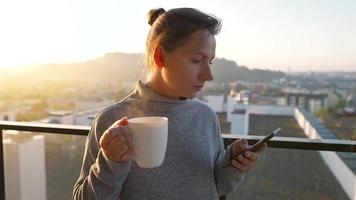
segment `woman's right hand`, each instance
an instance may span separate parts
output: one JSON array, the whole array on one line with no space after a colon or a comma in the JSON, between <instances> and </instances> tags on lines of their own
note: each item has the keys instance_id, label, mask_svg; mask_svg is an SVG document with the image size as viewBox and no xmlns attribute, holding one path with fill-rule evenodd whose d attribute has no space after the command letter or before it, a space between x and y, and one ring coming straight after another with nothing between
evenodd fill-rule
<instances>
[{"instance_id":1,"label":"woman's right hand","mask_svg":"<svg viewBox=\"0 0 356 200\"><path fill-rule=\"evenodd\" d=\"M133 149L131 137L128 132L127 123L128 125L128 118L124 117L117 121L108 128L101 137L100 140L100 145L102 150L106 157L113 161L120 162L124 162L129 160L133 158Z\"/></svg>"}]
</instances>

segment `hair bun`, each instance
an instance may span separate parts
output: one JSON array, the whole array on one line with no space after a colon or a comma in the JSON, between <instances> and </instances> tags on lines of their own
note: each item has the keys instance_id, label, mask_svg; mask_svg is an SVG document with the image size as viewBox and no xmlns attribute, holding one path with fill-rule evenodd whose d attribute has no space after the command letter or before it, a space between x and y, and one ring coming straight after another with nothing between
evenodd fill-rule
<instances>
[{"instance_id":1,"label":"hair bun","mask_svg":"<svg viewBox=\"0 0 356 200\"><path fill-rule=\"evenodd\" d=\"M148 13L147 15L148 19L148 24L152 26L152 25L157 18L162 14L166 12L163 8L160 8L156 9L151 9Z\"/></svg>"}]
</instances>

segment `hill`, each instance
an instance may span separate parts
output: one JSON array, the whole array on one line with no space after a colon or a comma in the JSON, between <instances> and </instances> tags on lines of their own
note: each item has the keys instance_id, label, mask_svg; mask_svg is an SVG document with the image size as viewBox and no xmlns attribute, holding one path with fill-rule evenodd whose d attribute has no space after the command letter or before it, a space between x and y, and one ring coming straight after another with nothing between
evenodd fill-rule
<instances>
[{"instance_id":1,"label":"hill","mask_svg":"<svg viewBox=\"0 0 356 200\"><path fill-rule=\"evenodd\" d=\"M273 80L274 79L280 78L285 76L285 74L281 72L272 71L268 70L253 69L251 70L244 66L240 66L238 65L233 61L227 60L223 58L221 59L216 59L212 67L212 72L214 76L214 81L224 82L228 82L238 80L250 81L269 82Z\"/></svg>"},{"instance_id":2,"label":"hill","mask_svg":"<svg viewBox=\"0 0 356 200\"><path fill-rule=\"evenodd\" d=\"M47 80L56 81L54 80L81 81L121 81L119 82L133 81L144 78L145 64L145 59L143 54L110 53L109 53L99 58L82 62L61 64L53 64L39 65L30 67L25 71L21 75L23 79ZM216 58L212 67L212 72L214 76L214 81L221 82L228 82L237 80L269 82L274 79L279 78L284 76L285 73L266 70L253 69L251 70L244 66L239 66L233 61L222 58Z\"/></svg>"}]
</instances>

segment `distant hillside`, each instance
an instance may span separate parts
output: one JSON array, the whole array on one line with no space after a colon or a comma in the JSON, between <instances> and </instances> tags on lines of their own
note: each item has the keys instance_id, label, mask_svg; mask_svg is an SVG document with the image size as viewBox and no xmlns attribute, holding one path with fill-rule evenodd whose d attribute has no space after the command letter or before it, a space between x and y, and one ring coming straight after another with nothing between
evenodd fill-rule
<instances>
[{"instance_id":1,"label":"distant hillside","mask_svg":"<svg viewBox=\"0 0 356 200\"><path fill-rule=\"evenodd\" d=\"M134 81L140 78L144 77L145 59L143 54L110 53L109 53L95 60L89 60L84 62L74 63L38 65L30 68L22 75L28 78L40 80L64 80L87 81L116 81L120 82L125 81ZM223 82L227 82L236 80L257 81L263 81L267 82L285 75L281 72L277 72L265 70L250 70L246 67L242 66L238 66L235 62L229 60L216 58L212 67L212 72L214 76L214 81Z\"/></svg>"},{"instance_id":2,"label":"distant hillside","mask_svg":"<svg viewBox=\"0 0 356 200\"><path fill-rule=\"evenodd\" d=\"M227 60L223 58L221 59L216 59L212 67L212 72L214 76L214 81L224 82L228 82L236 80L255 81L265 82L269 82L274 79L283 77L285 74L281 72L266 70L255 69L249 70L247 67L243 66L239 66L233 61Z\"/></svg>"},{"instance_id":3,"label":"distant hillside","mask_svg":"<svg viewBox=\"0 0 356 200\"><path fill-rule=\"evenodd\" d=\"M44 79L57 80L61 80L94 81L126 81L136 80L140 78L143 74L144 64L144 56L140 54L112 53L109 53L95 60L90 60L83 62L74 63L58 64L53 64L39 65L28 68L28 70L23 73L24 76L28 75L32 78Z\"/></svg>"}]
</instances>

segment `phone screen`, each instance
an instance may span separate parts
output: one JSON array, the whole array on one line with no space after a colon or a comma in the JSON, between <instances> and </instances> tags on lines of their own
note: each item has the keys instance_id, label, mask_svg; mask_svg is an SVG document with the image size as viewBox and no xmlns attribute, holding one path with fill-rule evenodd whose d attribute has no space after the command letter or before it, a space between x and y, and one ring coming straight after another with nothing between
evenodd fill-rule
<instances>
[{"instance_id":1,"label":"phone screen","mask_svg":"<svg viewBox=\"0 0 356 200\"><path fill-rule=\"evenodd\" d=\"M275 136L281 129L280 127L274 130L274 131L263 138L253 145L248 148L248 151L256 151L260 145L266 142Z\"/></svg>"}]
</instances>

